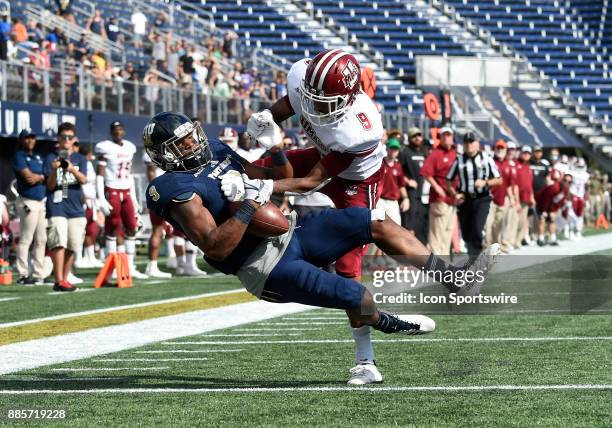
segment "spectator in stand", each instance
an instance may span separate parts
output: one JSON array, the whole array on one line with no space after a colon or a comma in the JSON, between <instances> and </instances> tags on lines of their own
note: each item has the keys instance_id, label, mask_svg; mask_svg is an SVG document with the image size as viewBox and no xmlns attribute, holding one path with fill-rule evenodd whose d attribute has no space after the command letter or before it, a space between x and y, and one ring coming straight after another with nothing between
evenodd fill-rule
<instances>
[{"instance_id":1,"label":"spectator in stand","mask_svg":"<svg viewBox=\"0 0 612 428\"><path fill-rule=\"evenodd\" d=\"M120 25L118 19L115 17L111 17L107 22L105 30L108 38L111 42L120 43L122 42L122 39L120 29Z\"/></svg>"},{"instance_id":2,"label":"spectator in stand","mask_svg":"<svg viewBox=\"0 0 612 428\"><path fill-rule=\"evenodd\" d=\"M17 247L16 268L19 277L17 283L23 285L39 285L44 282L43 263L47 238L46 231L45 184L45 177L43 173L43 161L41 156L34 151L36 144L36 137L32 129L25 129L20 132L19 137L21 147L16 153L12 163L17 182L17 190L19 194L16 203L17 213L19 217L20 231L19 243ZM32 270L32 275L29 274L29 260L31 260ZM31 258L30 249L32 245Z\"/></svg>"},{"instance_id":3,"label":"spectator in stand","mask_svg":"<svg viewBox=\"0 0 612 428\"><path fill-rule=\"evenodd\" d=\"M270 84L271 91L270 98L274 100L282 98L287 95L287 80L286 75L284 71L277 71L275 81Z\"/></svg>"},{"instance_id":4,"label":"spectator in stand","mask_svg":"<svg viewBox=\"0 0 612 428\"><path fill-rule=\"evenodd\" d=\"M152 58L156 61L156 65L159 69L162 62L166 61L167 42L161 34L157 33L152 33L151 37L152 47Z\"/></svg>"},{"instance_id":5,"label":"spectator in stand","mask_svg":"<svg viewBox=\"0 0 612 428\"><path fill-rule=\"evenodd\" d=\"M403 211L402 220L402 224L405 228L413 233L422 243L426 244L427 240L427 223L425 222L427 214L427 209L422 201L423 178L419 173L425 161L425 155L423 149L423 141L422 134L419 128L411 127L408 133L408 144L402 150L399 155L399 161L402 166L403 172L406 178L406 186L408 190L410 209Z\"/></svg>"},{"instance_id":6,"label":"spectator in stand","mask_svg":"<svg viewBox=\"0 0 612 428\"><path fill-rule=\"evenodd\" d=\"M43 41L49 40L45 38L45 33L43 29L41 24L34 21L30 20L27 27L28 35L28 40L31 42L42 44ZM49 41L53 43L57 43L57 40L51 41L50 39Z\"/></svg>"},{"instance_id":7,"label":"spectator in stand","mask_svg":"<svg viewBox=\"0 0 612 428\"><path fill-rule=\"evenodd\" d=\"M166 28L168 23L168 19L164 12L160 10L154 19L152 24L153 30L162 30Z\"/></svg>"},{"instance_id":8,"label":"spectator in stand","mask_svg":"<svg viewBox=\"0 0 612 428\"><path fill-rule=\"evenodd\" d=\"M519 159L516 165L517 177L517 184L519 196L519 202L521 209L518 216L518 221L516 233L513 242L514 248L520 248L521 245L528 245L528 213L529 207L535 206L535 200L533 190L533 175L530 166L530 161L532 153L532 147L524 145L521 150Z\"/></svg>"},{"instance_id":9,"label":"spectator in stand","mask_svg":"<svg viewBox=\"0 0 612 428\"><path fill-rule=\"evenodd\" d=\"M233 59L236 55L236 40L238 39L238 35L232 31L227 31L224 35L223 39L222 48L224 55L227 59Z\"/></svg>"},{"instance_id":10,"label":"spectator in stand","mask_svg":"<svg viewBox=\"0 0 612 428\"><path fill-rule=\"evenodd\" d=\"M179 77L179 57L180 59L179 50L179 46L177 43L173 43L170 47L167 53L168 72L173 78L178 79Z\"/></svg>"},{"instance_id":11,"label":"spectator in stand","mask_svg":"<svg viewBox=\"0 0 612 428\"><path fill-rule=\"evenodd\" d=\"M15 44L23 43L28 41L28 32L26 27L22 21L18 18L14 18L12 27L11 32L12 37Z\"/></svg>"},{"instance_id":12,"label":"spectator in stand","mask_svg":"<svg viewBox=\"0 0 612 428\"><path fill-rule=\"evenodd\" d=\"M55 0L57 8L57 14L74 24L76 24L76 20L74 15L72 11L72 5L71 0Z\"/></svg>"},{"instance_id":13,"label":"spectator in stand","mask_svg":"<svg viewBox=\"0 0 612 428\"><path fill-rule=\"evenodd\" d=\"M94 13L88 20L85 26L85 28L93 33L105 38L107 38L105 21L102 15L102 11L99 9L95 9Z\"/></svg>"},{"instance_id":14,"label":"spectator in stand","mask_svg":"<svg viewBox=\"0 0 612 428\"><path fill-rule=\"evenodd\" d=\"M179 59L179 74L181 85L188 86L192 84L193 74L195 70L194 67L194 61L193 54L194 48L193 46L189 46L186 52Z\"/></svg>"},{"instance_id":15,"label":"spectator in stand","mask_svg":"<svg viewBox=\"0 0 612 428\"><path fill-rule=\"evenodd\" d=\"M83 57L85 57L89 54L90 50L89 48L89 44L87 40L87 35L86 33L82 33L80 38L79 40L75 45L75 57L76 61L81 62Z\"/></svg>"},{"instance_id":16,"label":"spectator in stand","mask_svg":"<svg viewBox=\"0 0 612 428\"><path fill-rule=\"evenodd\" d=\"M132 40L134 47L139 48L143 48L143 41L147 34L147 18L139 9L135 9L131 17L130 21L133 27L132 30Z\"/></svg>"},{"instance_id":17,"label":"spectator in stand","mask_svg":"<svg viewBox=\"0 0 612 428\"><path fill-rule=\"evenodd\" d=\"M0 12L0 60L7 61L8 51L8 42L11 36L11 26L9 22L8 13L5 9Z\"/></svg>"},{"instance_id":18,"label":"spectator in stand","mask_svg":"<svg viewBox=\"0 0 612 428\"><path fill-rule=\"evenodd\" d=\"M47 185L46 204L47 218L49 223L47 244L52 252L53 267L55 279L53 291L75 291L76 289L67 279L74 260L74 253L80 250L84 240L86 225L85 212L83 206L83 196L82 185L87 183L87 162L85 157L73 151L73 145L76 140L76 129L73 124L65 122L58 127L58 150L46 157L44 164L44 171Z\"/></svg>"},{"instance_id":19,"label":"spectator in stand","mask_svg":"<svg viewBox=\"0 0 612 428\"><path fill-rule=\"evenodd\" d=\"M501 176L502 180L500 184L491 188L492 200L486 226L485 245L489 246L495 243L499 243L503 252L510 252L510 245L505 243L503 238L504 224L504 220L506 216L507 204L507 197L512 185L512 178L510 166L506 158L507 152L507 146L505 141L500 139L496 141L494 149L494 162Z\"/></svg>"},{"instance_id":20,"label":"spectator in stand","mask_svg":"<svg viewBox=\"0 0 612 428\"><path fill-rule=\"evenodd\" d=\"M456 158L456 150L454 144L454 131L447 125L440 129L440 143L426 159L420 173L431 186L430 195L428 246L435 254L448 255L450 251L450 246L452 237L453 219L455 215L455 209L454 200L448 192L446 186L446 176Z\"/></svg>"}]
</instances>

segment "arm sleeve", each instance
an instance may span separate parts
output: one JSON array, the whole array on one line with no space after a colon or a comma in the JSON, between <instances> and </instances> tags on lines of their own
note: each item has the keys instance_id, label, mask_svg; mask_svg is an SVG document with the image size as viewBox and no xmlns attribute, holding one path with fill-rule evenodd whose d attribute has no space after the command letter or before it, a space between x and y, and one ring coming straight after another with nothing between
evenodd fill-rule
<instances>
[{"instance_id":1,"label":"arm sleeve","mask_svg":"<svg viewBox=\"0 0 612 428\"><path fill-rule=\"evenodd\" d=\"M53 155L50 155L46 157L43 164L43 173L46 179L47 178L48 178L51 172L51 156Z\"/></svg>"},{"instance_id":2,"label":"arm sleeve","mask_svg":"<svg viewBox=\"0 0 612 428\"><path fill-rule=\"evenodd\" d=\"M434 175L433 172L433 156L430 155L430 156L426 158L420 170L419 174L424 177L431 177Z\"/></svg>"},{"instance_id":3,"label":"arm sleeve","mask_svg":"<svg viewBox=\"0 0 612 428\"><path fill-rule=\"evenodd\" d=\"M490 168L490 173L488 178L498 178L500 177L500 173L493 159L489 157L488 160Z\"/></svg>"},{"instance_id":4,"label":"arm sleeve","mask_svg":"<svg viewBox=\"0 0 612 428\"><path fill-rule=\"evenodd\" d=\"M446 176L446 180L451 181L453 181L455 178L457 174L458 170L458 161L459 160L455 159L449 170L449 171Z\"/></svg>"},{"instance_id":5,"label":"arm sleeve","mask_svg":"<svg viewBox=\"0 0 612 428\"><path fill-rule=\"evenodd\" d=\"M17 152L13 160L13 167L16 172L19 172L26 168L27 168L24 157L22 152Z\"/></svg>"}]
</instances>

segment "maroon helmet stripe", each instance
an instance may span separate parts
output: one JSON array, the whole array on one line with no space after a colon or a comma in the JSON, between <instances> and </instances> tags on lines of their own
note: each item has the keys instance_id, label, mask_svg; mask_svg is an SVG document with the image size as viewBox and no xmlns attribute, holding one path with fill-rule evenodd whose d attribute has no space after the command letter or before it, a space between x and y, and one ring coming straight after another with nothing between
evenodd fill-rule
<instances>
[{"instance_id":1,"label":"maroon helmet stripe","mask_svg":"<svg viewBox=\"0 0 612 428\"><path fill-rule=\"evenodd\" d=\"M324 67L327 63L327 61L333 61L336 54L342 52L341 50L337 49L333 49L326 53L317 63L314 69L310 79L309 85L312 87L319 87L318 80L322 79L321 78L321 72Z\"/></svg>"},{"instance_id":2,"label":"maroon helmet stripe","mask_svg":"<svg viewBox=\"0 0 612 428\"><path fill-rule=\"evenodd\" d=\"M328 72L333 65L341 58L345 56L350 55L349 54L345 52L341 52L340 54L336 55L329 60L321 72L321 76L318 81L318 85L317 89L322 91L323 87L323 84Z\"/></svg>"}]
</instances>

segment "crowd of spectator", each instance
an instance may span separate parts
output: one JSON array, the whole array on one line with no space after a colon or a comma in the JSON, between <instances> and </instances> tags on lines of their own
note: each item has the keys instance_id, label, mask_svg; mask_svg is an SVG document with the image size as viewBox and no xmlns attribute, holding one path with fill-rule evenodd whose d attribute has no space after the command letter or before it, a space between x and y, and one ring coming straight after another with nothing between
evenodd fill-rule
<instances>
[{"instance_id":1,"label":"crowd of spectator","mask_svg":"<svg viewBox=\"0 0 612 428\"><path fill-rule=\"evenodd\" d=\"M32 64L35 69L27 77L33 89L41 89L44 83L42 74L36 70L55 69L63 62L64 68L63 85L51 85L51 91L60 86L66 89L68 104L75 105L78 99L78 88L77 69L82 67L85 73L92 77L94 85L91 96L99 99L102 85L112 94L133 93L130 84L137 82L148 85L141 94L146 102L155 102L160 98L160 89L173 87L200 94L241 100L244 109L249 110L251 99L256 103L276 99L286 92L286 76L283 70L264 77L256 67L246 67L236 57L238 35L231 31L226 32L222 39L210 36L203 40L196 41L176 36L167 16L161 11L153 18L136 9L132 13L130 22L120 20L116 17L106 17L99 8L84 22L78 22L69 3L57 0L57 14L68 21L82 26L83 31L79 40L70 40L60 28L49 29L33 21L23 22L18 16L11 19L5 14L0 23L0 59ZM94 35L115 43L127 52L137 52L138 56L129 55L125 61L103 50L95 49L91 46L91 39ZM58 73L52 73L52 79L62 79ZM31 91L34 96L41 96L42 91Z\"/></svg>"}]
</instances>

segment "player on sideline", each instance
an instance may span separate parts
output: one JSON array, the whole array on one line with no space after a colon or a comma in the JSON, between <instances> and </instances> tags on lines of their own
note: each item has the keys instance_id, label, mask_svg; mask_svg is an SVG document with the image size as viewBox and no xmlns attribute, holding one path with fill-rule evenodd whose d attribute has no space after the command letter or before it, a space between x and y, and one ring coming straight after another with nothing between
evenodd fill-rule
<instances>
[{"instance_id":1,"label":"player on sideline","mask_svg":"<svg viewBox=\"0 0 612 428\"><path fill-rule=\"evenodd\" d=\"M467 278L466 269L487 273L499 252L499 246L495 245L486 250L468 267L456 267L447 263L430 252L410 233L388 218L379 210L362 207L324 210L297 220L295 213L291 215L289 231L279 237L261 238L245 233L257 207L268 202L272 192L281 194L286 190L300 190L294 179L280 179L292 175L291 167L282 151L273 151L273 168L264 168L251 164L219 141L208 141L200 125L181 114L165 112L154 116L144 129L143 136L145 147L152 161L167 172L151 182L146 191L148 207L181 231L205 253L206 260L214 267L224 273L237 275L244 287L257 298L280 303L291 302L345 310L353 325L368 325L384 333L418 334L432 331L436 327L434 321L425 316L393 315L378 310L369 291L359 282L320 269L352 249L373 242L388 254L400 256L426 272L445 278L443 284L453 292L470 293L477 283L473 282L460 287L451 278ZM229 211L230 201L243 201L238 210L233 216Z\"/></svg>"},{"instance_id":2,"label":"player on sideline","mask_svg":"<svg viewBox=\"0 0 612 428\"><path fill-rule=\"evenodd\" d=\"M295 115L299 117L301 126L314 147L288 151L286 155L293 169L295 179L291 186L301 192L306 192L320 186L327 178L332 180L319 191L330 197L336 208L360 207L374 208L379 200L383 175L382 170L382 161L385 155L385 149L381 142L384 132L380 112L374 103L361 89L361 75L359 63L351 54L338 49L321 51L312 59L302 59L292 66L288 75L288 94L274 103L269 109L252 115L247 124L247 132L266 149L279 142L278 124ZM353 337L356 345L356 367L356 382L381 381L382 376L375 364L374 354L370 338L370 327L351 324ZM362 258L367 248L356 245L336 260L336 273L346 278L360 279L362 270ZM255 163L269 168L272 164L272 159L268 158Z\"/></svg>"},{"instance_id":3,"label":"player on sideline","mask_svg":"<svg viewBox=\"0 0 612 428\"><path fill-rule=\"evenodd\" d=\"M135 236L139 225L139 221L134 180L131 172L132 160L136 150L135 145L129 141L124 139L125 132L122 123L114 120L110 126L111 140L104 140L95 145L95 154L98 160L96 182L96 189L99 207L105 216L105 251L107 255L118 251L127 253L131 276L138 279L145 279L149 277L138 271L134 263L135 249Z\"/></svg>"}]
</instances>

